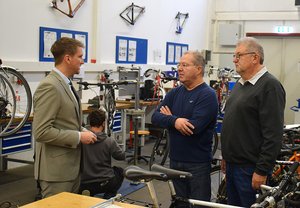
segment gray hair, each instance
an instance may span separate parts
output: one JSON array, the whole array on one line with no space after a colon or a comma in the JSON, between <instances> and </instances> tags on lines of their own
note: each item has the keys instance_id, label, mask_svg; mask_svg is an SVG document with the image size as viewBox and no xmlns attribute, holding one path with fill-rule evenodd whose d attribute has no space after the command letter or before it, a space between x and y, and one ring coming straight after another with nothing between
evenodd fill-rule
<instances>
[{"instance_id":1,"label":"gray hair","mask_svg":"<svg viewBox=\"0 0 300 208\"><path fill-rule=\"evenodd\" d=\"M191 54L193 58L193 64L197 66L201 66L202 68L202 76L204 76L205 70L205 66L206 62L204 58L200 52L198 51L187 51L182 55Z\"/></svg>"},{"instance_id":2,"label":"gray hair","mask_svg":"<svg viewBox=\"0 0 300 208\"><path fill-rule=\"evenodd\" d=\"M241 38L236 45L237 46L243 45L247 47L248 52L255 52L259 55L260 59L260 64L263 64L264 60L264 52L263 47L259 44L257 39L252 37L243 37L245 38Z\"/></svg>"}]
</instances>

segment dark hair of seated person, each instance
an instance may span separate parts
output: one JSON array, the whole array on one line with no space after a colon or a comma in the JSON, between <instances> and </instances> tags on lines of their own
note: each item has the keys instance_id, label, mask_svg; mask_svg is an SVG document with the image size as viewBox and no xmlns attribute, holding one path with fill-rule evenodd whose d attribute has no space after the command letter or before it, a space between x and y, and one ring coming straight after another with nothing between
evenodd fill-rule
<instances>
[{"instance_id":1,"label":"dark hair of seated person","mask_svg":"<svg viewBox=\"0 0 300 208\"><path fill-rule=\"evenodd\" d=\"M93 110L88 116L89 125L92 127L100 127L104 122L106 118L106 114L105 111L98 109L97 110Z\"/></svg>"}]
</instances>

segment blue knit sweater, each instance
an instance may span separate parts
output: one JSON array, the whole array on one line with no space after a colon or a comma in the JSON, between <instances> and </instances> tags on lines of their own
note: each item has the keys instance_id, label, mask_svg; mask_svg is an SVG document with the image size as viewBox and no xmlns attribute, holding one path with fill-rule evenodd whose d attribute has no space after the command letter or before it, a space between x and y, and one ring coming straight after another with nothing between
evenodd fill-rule
<instances>
[{"instance_id":1,"label":"blue knit sweater","mask_svg":"<svg viewBox=\"0 0 300 208\"><path fill-rule=\"evenodd\" d=\"M204 83L189 91L184 86L180 86L171 90L166 96L160 105L152 115L152 124L158 126L165 128L168 128L170 136L170 159L176 161L183 162L196 163L207 162L211 161L212 156L211 153L211 149L213 133L215 126L218 109L217 99L214 90ZM187 118L194 126L193 135L189 136L182 135L174 126L177 118ZM171 115L164 115L160 113L160 106L168 106L173 114Z\"/></svg>"}]
</instances>

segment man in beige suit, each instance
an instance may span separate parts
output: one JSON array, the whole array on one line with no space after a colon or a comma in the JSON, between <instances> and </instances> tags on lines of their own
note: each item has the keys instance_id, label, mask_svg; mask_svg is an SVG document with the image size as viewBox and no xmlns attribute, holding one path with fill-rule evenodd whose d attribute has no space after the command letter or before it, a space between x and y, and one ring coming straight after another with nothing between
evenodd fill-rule
<instances>
[{"instance_id":1,"label":"man in beige suit","mask_svg":"<svg viewBox=\"0 0 300 208\"><path fill-rule=\"evenodd\" d=\"M80 179L81 144L90 144L96 142L96 137L92 132L88 131L81 127L82 119L80 101L75 91L73 93L70 81L74 74L80 73L80 67L83 63L83 45L80 41L70 38L61 38L52 45L51 49L55 62L55 68L50 72L48 76L41 81L35 92L33 99L34 108L33 123L33 134L36 141L35 154L35 178L40 185L42 197L45 198L64 191L76 193L79 191Z\"/></svg>"}]
</instances>

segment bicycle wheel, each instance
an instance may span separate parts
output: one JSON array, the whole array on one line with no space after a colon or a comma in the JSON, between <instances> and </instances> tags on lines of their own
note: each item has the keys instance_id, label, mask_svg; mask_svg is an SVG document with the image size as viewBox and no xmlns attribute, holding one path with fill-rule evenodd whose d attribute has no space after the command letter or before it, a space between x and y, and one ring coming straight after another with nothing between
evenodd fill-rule
<instances>
[{"instance_id":1,"label":"bicycle wheel","mask_svg":"<svg viewBox=\"0 0 300 208\"><path fill-rule=\"evenodd\" d=\"M225 177L224 177L219 187L218 191L217 200L216 202L218 203L227 204L227 195L226 186L226 182Z\"/></svg>"},{"instance_id":2,"label":"bicycle wheel","mask_svg":"<svg viewBox=\"0 0 300 208\"><path fill-rule=\"evenodd\" d=\"M14 90L7 78L0 74L0 116L1 120L0 127L0 137L9 135L6 132L11 125L13 121L15 116L16 106L16 99L15 95Z\"/></svg>"},{"instance_id":3,"label":"bicycle wheel","mask_svg":"<svg viewBox=\"0 0 300 208\"><path fill-rule=\"evenodd\" d=\"M109 88L105 90L106 92L104 98L105 104L105 108L107 112L107 132L108 136L111 136L111 133L113 129L113 121L115 114L116 109L115 106L116 106L115 102L114 89L113 87L109 87Z\"/></svg>"},{"instance_id":4,"label":"bicycle wheel","mask_svg":"<svg viewBox=\"0 0 300 208\"><path fill-rule=\"evenodd\" d=\"M151 167L154 163L162 165L162 166L165 165L166 161L168 157L169 151L169 134L167 129L164 129L162 135L158 138L157 139L153 147L149 163L149 170L151 170Z\"/></svg>"},{"instance_id":5,"label":"bicycle wheel","mask_svg":"<svg viewBox=\"0 0 300 208\"><path fill-rule=\"evenodd\" d=\"M212 156L214 156L217 150L219 142L219 137L217 132L215 131L214 130L213 136L212 151Z\"/></svg>"},{"instance_id":6,"label":"bicycle wheel","mask_svg":"<svg viewBox=\"0 0 300 208\"><path fill-rule=\"evenodd\" d=\"M221 170L221 166L217 165L219 166L215 166L212 168L210 176L211 176L211 202L214 202L223 203L221 199L225 198L226 200L226 194L225 196L223 195L227 193L224 187L225 179L225 174L223 174Z\"/></svg>"},{"instance_id":7,"label":"bicycle wheel","mask_svg":"<svg viewBox=\"0 0 300 208\"><path fill-rule=\"evenodd\" d=\"M14 124L14 128L10 129L5 132L4 132L2 136L7 136L13 134L23 127L30 115L32 106L32 96L31 91L29 85L26 80L21 73L20 73L14 68L6 66L2 66L1 71L2 75L8 79L12 87L15 94L16 100L16 105L15 118L13 124Z\"/></svg>"},{"instance_id":8,"label":"bicycle wheel","mask_svg":"<svg viewBox=\"0 0 300 208\"><path fill-rule=\"evenodd\" d=\"M161 100L163 100L165 98L166 94L165 89L163 87L159 87L159 89L157 90L159 90L157 94L157 97Z\"/></svg>"}]
</instances>

